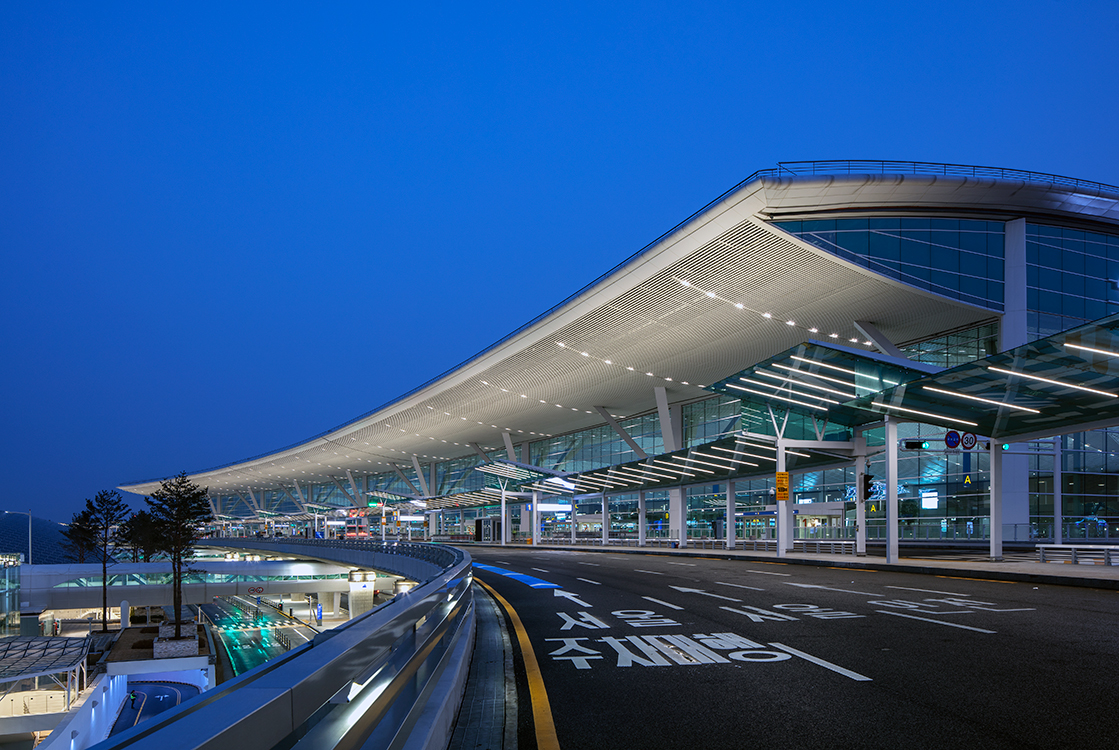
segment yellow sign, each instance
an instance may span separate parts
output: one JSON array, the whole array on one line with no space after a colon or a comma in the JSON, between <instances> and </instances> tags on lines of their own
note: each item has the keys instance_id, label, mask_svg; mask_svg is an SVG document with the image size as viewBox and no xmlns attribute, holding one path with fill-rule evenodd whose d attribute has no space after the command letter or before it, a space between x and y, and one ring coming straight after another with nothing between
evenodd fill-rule
<instances>
[{"instance_id":1,"label":"yellow sign","mask_svg":"<svg viewBox=\"0 0 1119 750\"><path fill-rule=\"evenodd\" d=\"M789 472L776 472L776 501L789 501Z\"/></svg>"},{"instance_id":2,"label":"yellow sign","mask_svg":"<svg viewBox=\"0 0 1119 750\"><path fill-rule=\"evenodd\" d=\"M965 475L964 485L968 485L972 484L971 478L970 475Z\"/></svg>"}]
</instances>

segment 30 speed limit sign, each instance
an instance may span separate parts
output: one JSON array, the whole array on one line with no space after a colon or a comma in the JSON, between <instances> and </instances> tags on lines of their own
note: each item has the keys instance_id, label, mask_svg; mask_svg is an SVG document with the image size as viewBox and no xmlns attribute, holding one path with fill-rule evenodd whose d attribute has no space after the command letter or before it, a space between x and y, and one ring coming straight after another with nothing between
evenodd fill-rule
<instances>
[{"instance_id":1,"label":"30 speed limit sign","mask_svg":"<svg viewBox=\"0 0 1119 750\"><path fill-rule=\"evenodd\" d=\"M960 443L962 447L969 450L975 447L977 442L976 434L971 433L965 433L961 436Z\"/></svg>"}]
</instances>

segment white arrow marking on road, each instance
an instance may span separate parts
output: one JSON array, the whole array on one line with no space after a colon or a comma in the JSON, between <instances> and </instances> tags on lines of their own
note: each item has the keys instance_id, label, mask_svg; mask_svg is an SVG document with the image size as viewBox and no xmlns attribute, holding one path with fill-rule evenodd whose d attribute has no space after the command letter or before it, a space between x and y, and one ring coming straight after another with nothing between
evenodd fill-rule
<instances>
[{"instance_id":1,"label":"white arrow marking on road","mask_svg":"<svg viewBox=\"0 0 1119 750\"><path fill-rule=\"evenodd\" d=\"M724 596L708 592L700 589L674 586L670 586L670 588L685 593L696 593L710 597L735 602L740 602L743 600L740 599Z\"/></svg>"},{"instance_id":2,"label":"white arrow marking on road","mask_svg":"<svg viewBox=\"0 0 1119 750\"><path fill-rule=\"evenodd\" d=\"M868 596L878 596L867 592L854 591L829 587L820 585L806 584L787 582L783 582L784 584L802 588L818 589L845 593L849 593Z\"/></svg>"},{"instance_id":3,"label":"white arrow marking on road","mask_svg":"<svg viewBox=\"0 0 1119 750\"><path fill-rule=\"evenodd\" d=\"M714 582L718 585L722 585L751 590L758 591L764 591L764 589L756 587L748 586L744 585L725 582Z\"/></svg>"},{"instance_id":4,"label":"white arrow marking on road","mask_svg":"<svg viewBox=\"0 0 1119 750\"><path fill-rule=\"evenodd\" d=\"M582 606L589 607L594 606L585 602L578 597L578 595L572 592L567 592L560 589L553 589L555 597L561 597L566 598L573 602Z\"/></svg>"}]
</instances>

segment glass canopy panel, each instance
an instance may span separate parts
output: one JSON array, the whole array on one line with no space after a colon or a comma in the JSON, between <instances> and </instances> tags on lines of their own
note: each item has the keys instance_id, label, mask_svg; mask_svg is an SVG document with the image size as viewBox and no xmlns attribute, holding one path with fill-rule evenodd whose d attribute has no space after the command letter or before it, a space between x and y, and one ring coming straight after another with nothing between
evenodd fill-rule
<instances>
[{"instance_id":1,"label":"glass canopy panel","mask_svg":"<svg viewBox=\"0 0 1119 750\"><path fill-rule=\"evenodd\" d=\"M937 372L938 368L901 359L856 350L840 345L814 341L808 341L711 385L707 389L736 397L743 402L743 411L748 423L758 423L758 414L767 414L769 409L781 416L787 412L816 420L850 427L880 421L881 414L849 406L850 402Z\"/></svg>"},{"instance_id":2,"label":"glass canopy panel","mask_svg":"<svg viewBox=\"0 0 1119 750\"><path fill-rule=\"evenodd\" d=\"M1119 315L1115 315L976 361L851 401L844 406L977 433L1001 440L1052 435L1081 430L1111 421L1119 423Z\"/></svg>"}]
</instances>

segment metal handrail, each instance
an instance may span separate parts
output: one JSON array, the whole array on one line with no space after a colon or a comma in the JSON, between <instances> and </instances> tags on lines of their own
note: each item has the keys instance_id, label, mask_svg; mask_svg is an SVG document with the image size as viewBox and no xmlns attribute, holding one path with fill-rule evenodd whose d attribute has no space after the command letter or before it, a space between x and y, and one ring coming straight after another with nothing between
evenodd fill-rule
<instances>
[{"instance_id":1,"label":"metal handrail","mask_svg":"<svg viewBox=\"0 0 1119 750\"><path fill-rule=\"evenodd\" d=\"M414 544L297 539L271 542L278 549L317 540L318 556L327 557L332 547L339 552L375 551L430 561L439 559L449 563L431 578L383 606L366 613L187 702L97 745L100 750L134 747L157 747L161 750L213 749L232 747L269 748L282 744L293 747L356 748L366 745L387 747L411 728L426 699L428 685L438 680L448 656L472 614L471 557L461 550ZM265 542L245 539L259 549Z\"/></svg>"}]
</instances>

